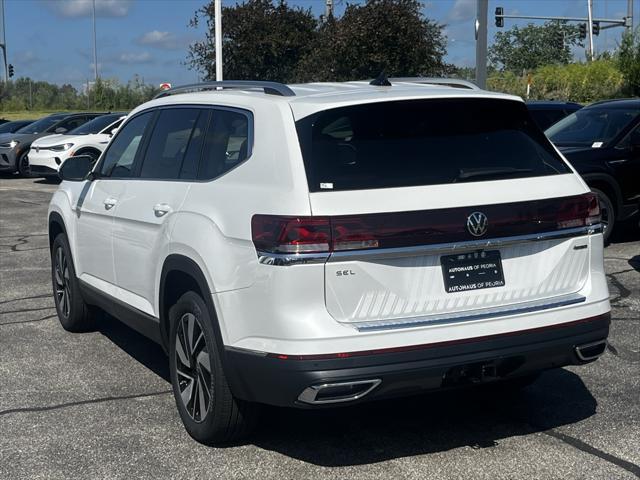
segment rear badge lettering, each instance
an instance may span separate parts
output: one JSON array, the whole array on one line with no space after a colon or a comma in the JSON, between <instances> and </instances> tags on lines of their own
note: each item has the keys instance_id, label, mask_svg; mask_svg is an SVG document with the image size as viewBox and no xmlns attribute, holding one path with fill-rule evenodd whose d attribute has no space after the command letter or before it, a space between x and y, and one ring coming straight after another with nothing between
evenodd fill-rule
<instances>
[{"instance_id":1,"label":"rear badge lettering","mask_svg":"<svg viewBox=\"0 0 640 480\"><path fill-rule=\"evenodd\" d=\"M338 270L340 271L336 271L336 276L351 276L356 275L354 274L356 273L351 270Z\"/></svg>"}]
</instances>

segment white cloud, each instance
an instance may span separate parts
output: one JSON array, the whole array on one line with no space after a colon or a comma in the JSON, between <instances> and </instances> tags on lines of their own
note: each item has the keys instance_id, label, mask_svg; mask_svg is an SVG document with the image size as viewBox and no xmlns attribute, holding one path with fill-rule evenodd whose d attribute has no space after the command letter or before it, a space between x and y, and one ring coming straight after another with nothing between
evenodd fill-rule
<instances>
[{"instance_id":1,"label":"white cloud","mask_svg":"<svg viewBox=\"0 0 640 480\"><path fill-rule=\"evenodd\" d=\"M120 54L117 59L120 63L127 64L133 64L152 63L154 60L150 53L148 52L133 53L129 53L125 52Z\"/></svg>"},{"instance_id":2,"label":"white cloud","mask_svg":"<svg viewBox=\"0 0 640 480\"><path fill-rule=\"evenodd\" d=\"M449 24L453 24L458 23L469 21L475 18L476 14L476 0L456 0L453 6L447 15L446 20Z\"/></svg>"},{"instance_id":3,"label":"white cloud","mask_svg":"<svg viewBox=\"0 0 640 480\"><path fill-rule=\"evenodd\" d=\"M175 50L184 49L189 43L189 39L185 37L179 37L173 33L166 31L153 30L145 33L140 37L136 39L136 43L156 48L171 50Z\"/></svg>"},{"instance_id":4,"label":"white cloud","mask_svg":"<svg viewBox=\"0 0 640 480\"><path fill-rule=\"evenodd\" d=\"M48 1L44 3L58 15L64 17L84 17L92 15L92 0L61 0L57 1ZM96 10L96 15L104 17L123 17L128 14L132 4L132 0L95 0Z\"/></svg>"}]
</instances>

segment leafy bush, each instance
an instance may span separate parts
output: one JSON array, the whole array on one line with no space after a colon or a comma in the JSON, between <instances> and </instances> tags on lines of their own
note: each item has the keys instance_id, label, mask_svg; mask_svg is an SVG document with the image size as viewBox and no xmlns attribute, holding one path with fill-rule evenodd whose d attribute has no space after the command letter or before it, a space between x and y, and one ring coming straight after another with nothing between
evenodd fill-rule
<instances>
[{"instance_id":1,"label":"leafy bush","mask_svg":"<svg viewBox=\"0 0 640 480\"><path fill-rule=\"evenodd\" d=\"M530 93L530 99L572 101L585 103L624 96L625 84L624 78L615 61L603 59L587 63L575 63L567 65L548 65L539 68L532 73L532 83ZM526 77L519 77L509 72L493 73L488 80L488 89L510 93L524 97L526 93Z\"/></svg>"}]
</instances>

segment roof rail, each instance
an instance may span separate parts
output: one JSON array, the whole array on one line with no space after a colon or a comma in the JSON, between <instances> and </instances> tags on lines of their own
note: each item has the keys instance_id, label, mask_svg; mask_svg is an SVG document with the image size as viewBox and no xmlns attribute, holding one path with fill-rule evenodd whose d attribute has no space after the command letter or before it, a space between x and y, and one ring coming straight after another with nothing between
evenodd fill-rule
<instances>
[{"instance_id":1,"label":"roof rail","mask_svg":"<svg viewBox=\"0 0 640 480\"><path fill-rule=\"evenodd\" d=\"M403 82L425 84L429 84L442 85L457 88L462 88L474 90L481 90L478 86L472 82L460 79L450 78L441 78L419 77L402 77L398 78L390 78L389 81L393 82Z\"/></svg>"},{"instance_id":2,"label":"roof rail","mask_svg":"<svg viewBox=\"0 0 640 480\"><path fill-rule=\"evenodd\" d=\"M201 91L227 88L232 89L250 90L255 89L262 89L265 94L284 96L295 96L294 91L284 84L276 82L263 81L227 80L223 81L215 81L205 82L180 86L161 92L154 97L154 99L160 98L176 94Z\"/></svg>"}]
</instances>

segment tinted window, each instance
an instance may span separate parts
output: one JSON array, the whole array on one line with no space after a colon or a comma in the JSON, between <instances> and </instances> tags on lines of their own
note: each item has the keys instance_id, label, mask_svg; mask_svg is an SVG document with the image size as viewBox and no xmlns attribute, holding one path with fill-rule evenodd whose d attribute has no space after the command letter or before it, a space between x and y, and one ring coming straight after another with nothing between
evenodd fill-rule
<instances>
[{"instance_id":1,"label":"tinted window","mask_svg":"<svg viewBox=\"0 0 640 480\"><path fill-rule=\"evenodd\" d=\"M531 109L530 113L532 117L540 129L544 130L546 129L567 115L565 111L559 109L549 110L545 110Z\"/></svg>"},{"instance_id":2,"label":"tinted window","mask_svg":"<svg viewBox=\"0 0 640 480\"><path fill-rule=\"evenodd\" d=\"M167 179L179 179L182 165L188 146L202 110L198 109L181 109L162 109L153 130L143 163L140 176L144 178Z\"/></svg>"},{"instance_id":3,"label":"tinted window","mask_svg":"<svg viewBox=\"0 0 640 480\"><path fill-rule=\"evenodd\" d=\"M551 127L545 132L552 142L560 146L591 146L597 142L604 144L612 140L640 114L640 108L585 108L570 115Z\"/></svg>"},{"instance_id":4,"label":"tinted window","mask_svg":"<svg viewBox=\"0 0 640 480\"><path fill-rule=\"evenodd\" d=\"M0 126L0 133L13 133L22 128L30 124L32 122L14 121L12 122L8 122L1 125Z\"/></svg>"},{"instance_id":5,"label":"tinted window","mask_svg":"<svg viewBox=\"0 0 640 480\"><path fill-rule=\"evenodd\" d=\"M202 111L191 135L191 138L184 157L180 173L180 178L187 179L196 179L199 161L201 157L204 144L205 134L211 113L211 109Z\"/></svg>"},{"instance_id":6,"label":"tinted window","mask_svg":"<svg viewBox=\"0 0 640 480\"><path fill-rule=\"evenodd\" d=\"M248 158L250 149L249 140L249 119L247 115L236 112L224 110L214 110L209 125L204 143L204 152L198 173L198 179L213 179L230 170Z\"/></svg>"},{"instance_id":7,"label":"tinted window","mask_svg":"<svg viewBox=\"0 0 640 480\"><path fill-rule=\"evenodd\" d=\"M84 124L88 121L88 117L83 116L79 117L73 117L65 120L49 128L54 131L60 128L66 129L66 133L77 128L78 127Z\"/></svg>"},{"instance_id":8,"label":"tinted window","mask_svg":"<svg viewBox=\"0 0 640 480\"><path fill-rule=\"evenodd\" d=\"M60 121L64 117L60 116L50 116L41 119L30 124L20 129L15 133L24 134L36 134L45 131L53 125Z\"/></svg>"},{"instance_id":9,"label":"tinted window","mask_svg":"<svg viewBox=\"0 0 640 480\"><path fill-rule=\"evenodd\" d=\"M87 122L67 133L77 135L96 134L108 126L122 116L118 114L108 115L104 115Z\"/></svg>"},{"instance_id":10,"label":"tinted window","mask_svg":"<svg viewBox=\"0 0 640 480\"><path fill-rule=\"evenodd\" d=\"M450 99L389 102L360 105L327 110L298 121L297 128L311 191L371 189L530 177L571 172L538 128L531 124L525 105L518 102L483 99Z\"/></svg>"},{"instance_id":11,"label":"tinted window","mask_svg":"<svg viewBox=\"0 0 640 480\"><path fill-rule=\"evenodd\" d=\"M118 133L109 146L103 158L104 159L100 168L100 175L107 177L129 177L131 174L135 158L140 146L141 140L147 125L154 112L146 112L130 120Z\"/></svg>"}]
</instances>

